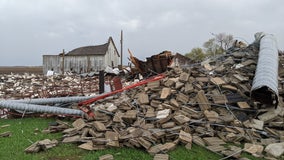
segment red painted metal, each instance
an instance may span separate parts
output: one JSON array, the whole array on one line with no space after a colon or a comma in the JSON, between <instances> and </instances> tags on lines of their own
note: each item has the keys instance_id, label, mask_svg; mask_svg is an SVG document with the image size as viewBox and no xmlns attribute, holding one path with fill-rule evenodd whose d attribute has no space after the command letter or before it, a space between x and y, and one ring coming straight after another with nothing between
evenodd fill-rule
<instances>
[{"instance_id":1,"label":"red painted metal","mask_svg":"<svg viewBox=\"0 0 284 160\"><path fill-rule=\"evenodd\" d=\"M164 74L160 74L158 75L145 80L143 80L134 84L127 86L121 89L116 90L112 92L106 93L96 97L83 101L78 104L79 108L84 112L89 115L89 116L94 117L94 113L91 110L88 105L98 100L103 99L107 97L124 91L127 90L146 84L150 82L156 81L164 78L165 76Z\"/></svg>"}]
</instances>

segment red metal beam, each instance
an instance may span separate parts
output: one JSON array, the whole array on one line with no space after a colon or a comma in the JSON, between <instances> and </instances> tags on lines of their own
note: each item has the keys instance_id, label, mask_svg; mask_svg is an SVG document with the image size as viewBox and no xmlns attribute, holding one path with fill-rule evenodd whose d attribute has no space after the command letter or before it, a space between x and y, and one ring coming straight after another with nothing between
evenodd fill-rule
<instances>
[{"instance_id":1,"label":"red metal beam","mask_svg":"<svg viewBox=\"0 0 284 160\"><path fill-rule=\"evenodd\" d=\"M137 83L130 85L118 90L116 90L112 92L106 93L96 97L83 101L78 104L78 108L80 109L90 117L94 117L95 115L90 108L89 105L90 104L98 100L103 99L107 97L124 91L127 90L146 84L150 82L156 81L161 79L165 77L165 75L164 74L160 74L158 75L145 80L143 80Z\"/></svg>"}]
</instances>

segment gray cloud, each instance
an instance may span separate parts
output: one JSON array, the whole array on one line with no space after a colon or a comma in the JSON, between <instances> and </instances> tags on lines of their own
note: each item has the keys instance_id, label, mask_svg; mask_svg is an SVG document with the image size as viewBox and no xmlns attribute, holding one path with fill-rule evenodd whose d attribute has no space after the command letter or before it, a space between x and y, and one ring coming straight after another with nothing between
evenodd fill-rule
<instances>
[{"instance_id":1,"label":"gray cloud","mask_svg":"<svg viewBox=\"0 0 284 160\"><path fill-rule=\"evenodd\" d=\"M165 50L182 53L183 54L190 51L194 47L200 47L207 40L212 37L211 33L218 33L225 32L250 42L254 40L254 33L261 31L274 34L278 41L279 50L284 48L284 34L282 30L284 24L282 16L284 11L282 8L284 1L280 0L249 0L251 1L241 0L236 1L230 0L178 0L174 1L166 0L146 0L142 1L124 0L111 0L107 1L91 0L25 0L21 1L11 0L0 0L0 23L1 27L0 34L0 52L1 56L0 63L1 66L10 65L42 65L42 54L57 54L64 49L68 51L81 46L101 44L106 42L109 36L112 36L119 49L120 30L124 29L124 54L128 57L127 47L138 57L142 59Z\"/></svg>"}]
</instances>

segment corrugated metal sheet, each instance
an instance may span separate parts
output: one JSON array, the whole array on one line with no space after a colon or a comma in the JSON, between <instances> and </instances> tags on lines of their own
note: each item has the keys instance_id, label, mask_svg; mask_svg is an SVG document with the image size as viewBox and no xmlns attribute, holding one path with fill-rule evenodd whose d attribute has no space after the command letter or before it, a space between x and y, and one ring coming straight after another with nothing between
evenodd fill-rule
<instances>
[{"instance_id":1,"label":"corrugated metal sheet","mask_svg":"<svg viewBox=\"0 0 284 160\"><path fill-rule=\"evenodd\" d=\"M260 44L258 61L254 79L253 84L251 90L251 98L262 103L266 104L270 104L277 105L278 103L278 52L276 39L273 35L269 34L261 34L257 33L261 36L260 40Z\"/></svg>"}]
</instances>

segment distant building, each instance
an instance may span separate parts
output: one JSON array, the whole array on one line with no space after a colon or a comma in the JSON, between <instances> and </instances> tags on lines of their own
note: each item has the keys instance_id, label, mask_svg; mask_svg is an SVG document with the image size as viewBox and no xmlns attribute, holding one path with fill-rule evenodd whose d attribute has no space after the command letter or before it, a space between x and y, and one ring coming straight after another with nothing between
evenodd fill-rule
<instances>
[{"instance_id":1,"label":"distant building","mask_svg":"<svg viewBox=\"0 0 284 160\"><path fill-rule=\"evenodd\" d=\"M93 46L88 46L77 48L67 53L68 54L61 53L57 55L43 55L43 73L46 74L48 70L51 70L57 73L61 74L65 72L84 73L88 72L104 70L107 66L113 67L117 67L119 64L120 60L120 56L113 40L110 36L107 42L107 43L101 45Z\"/></svg>"}]
</instances>

